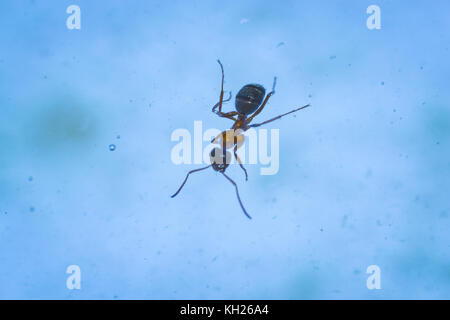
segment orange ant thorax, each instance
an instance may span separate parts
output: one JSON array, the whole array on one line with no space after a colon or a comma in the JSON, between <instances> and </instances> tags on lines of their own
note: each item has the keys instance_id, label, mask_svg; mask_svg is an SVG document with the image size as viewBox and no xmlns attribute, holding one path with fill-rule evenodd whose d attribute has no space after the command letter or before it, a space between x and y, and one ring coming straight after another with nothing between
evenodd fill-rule
<instances>
[{"instance_id":1,"label":"orange ant thorax","mask_svg":"<svg viewBox=\"0 0 450 320\"><path fill-rule=\"evenodd\" d=\"M238 117L235 123L233 124L232 129L236 130L241 129L239 130L245 131L248 129L247 120L247 116L244 114L238 114Z\"/></svg>"}]
</instances>

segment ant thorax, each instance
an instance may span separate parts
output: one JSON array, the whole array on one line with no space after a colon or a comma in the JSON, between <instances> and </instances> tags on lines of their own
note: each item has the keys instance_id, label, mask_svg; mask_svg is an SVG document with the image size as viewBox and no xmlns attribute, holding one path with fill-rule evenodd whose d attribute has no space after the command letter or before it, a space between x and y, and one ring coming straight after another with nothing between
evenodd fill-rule
<instances>
[{"instance_id":1,"label":"ant thorax","mask_svg":"<svg viewBox=\"0 0 450 320\"><path fill-rule=\"evenodd\" d=\"M235 123L233 124L232 129L245 131L248 129L247 120L247 116L244 114L238 114L238 117Z\"/></svg>"},{"instance_id":2,"label":"ant thorax","mask_svg":"<svg viewBox=\"0 0 450 320\"><path fill-rule=\"evenodd\" d=\"M237 149L241 147L245 141L245 137L242 133L245 131L241 129L233 129L233 128L222 132L212 140L212 143L217 144L223 149L225 150L230 149L236 147Z\"/></svg>"}]
</instances>

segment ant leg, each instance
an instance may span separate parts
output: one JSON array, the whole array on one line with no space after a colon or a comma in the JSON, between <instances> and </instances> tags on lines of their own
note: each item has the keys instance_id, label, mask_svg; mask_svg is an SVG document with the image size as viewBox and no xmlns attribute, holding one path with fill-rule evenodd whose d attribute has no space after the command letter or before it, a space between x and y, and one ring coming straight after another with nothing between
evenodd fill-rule
<instances>
[{"instance_id":1,"label":"ant leg","mask_svg":"<svg viewBox=\"0 0 450 320\"><path fill-rule=\"evenodd\" d=\"M247 123L250 123L253 119L255 117L262 111L268 101L271 96L275 94L275 89L277 78L278 77L274 77L273 88L272 86L272 91L268 93L263 102L261 106L256 110L254 114L247 119Z\"/></svg>"},{"instance_id":2,"label":"ant leg","mask_svg":"<svg viewBox=\"0 0 450 320\"><path fill-rule=\"evenodd\" d=\"M212 112L217 113L216 109L219 105L220 102L219 102L215 104L212 109ZM227 102L231 100L232 96L231 90L229 93L229 97L226 99L221 102Z\"/></svg>"},{"instance_id":3,"label":"ant leg","mask_svg":"<svg viewBox=\"0 0 450 320\"><path fill-rule=\"evenodd\" d=\"M220 60L217 60L220 66L222 75L221 86L221 90L219 102L219 113L222 113L222 106L223 98L224 90L223 92L224 76L224 69L222 63L221 64Z\"/></svg>"},{"instance_id":4,"label":"ant leg","mask_svg":"<svg viewBox=\"0 0 450 320\"><path fill-rule=\"evenodd\" d=\"M189 171L188 174L187 174L185 179L180 187L175 194L172 195L171 198L174 198L181 190L185 184L190 174L195 172L203 170L208 168L212 165L208 165L208 166L202 168Z\"/></svg>"},{"instance_id":5,"label":"ant leg","mask_svg":"<svg viewBox=\"0 0 450 320\"><path fill-rule=\"evenodd\" d=\"M234 121L237 121L237 119L232 116L234 116L238 114L236 111L231 111L233 112L224 113L214 112L220 117L227 118Z\"/></svg>"},{"instance_id":6,"label":"ant leg","mask_svg":"<svg viewBox=\"0 0 450 320\"><path fill-rule=\"evenodd\" d=\"M231 111L233 112L225 113L217 113L219 112L215 113L221 117L227 118L234 121L237 121L237 119L232 116L239 114L235 111Z\"/></svg>"},{"instance_id":7,"label":"ant leg","mask_svg":"<svg viewBox=\"0 0 450 320\"><path fill-rule=\"evenodd\" d=\"M244 166L243 165L241 160L237 154L237 151L238 147L239 146L235 145L234 150L234 155L240 166L244 172L245 174L245 178L247 182L248 180L248 175L246 170Z\"/></svg>"},{"instance_id":8,"label":"ant leg","mask_svg":"<svg viewBox=\"0 0 450 320\"><path fill-rule=\"evenodd\" d=\"M224 79L224 69L222 63L219 61L221 60L217 60L220 66L222 75L221 86L221 90L219 102L213 107L212 111L219 115L220 117L224 117L234 121L238 120L233 117L235 115L237 115L237 112L233 112L225 113L222 112L222 105L224 101L223 98L224 93L223 89ZM217 108L218 105L219 109L216 113L215 109ZM228 100L225 101L227 101L231 99L231 93L230 91L230 96Z\"/></svg>"},{"instance_id":9,"label":"ant leg","mask_svg":"<svg viewBox=\"0 0 450 320\"><path fill-rule=\"evenodd\" d=\"M260 126L276 120L281 118L282 117L291 113L296 112L305 108L306 108L310 106L309 104L302 107L298 108L286 113L273 118L258 124L254 124L249 126L250 127L258 127Z\"/></svg>"},{"instance_id":10,"label":"ant leg","mask_svg":"<svg viewBox=\"0 0 450 320\"><path fill-rule=\"evenodd\" d=\"M239 195L238 188L235 182L230 178L223 172L221 172L227 180L228 180L234 185L236 192L237 197L240 204L241 208L246 216L250 219L252 219L250 215L248 214L243 205Z\"/></svg>"}]
</instances>

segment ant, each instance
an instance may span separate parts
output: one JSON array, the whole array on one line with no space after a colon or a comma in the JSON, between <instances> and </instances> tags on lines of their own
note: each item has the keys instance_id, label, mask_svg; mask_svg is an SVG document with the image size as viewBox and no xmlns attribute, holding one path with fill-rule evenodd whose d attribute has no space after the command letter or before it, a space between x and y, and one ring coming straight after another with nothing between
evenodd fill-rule
<instances>
[{"instance_id":1,"label":"ant","mask_svg":"<svg viewBox=\"0 0 450 320\"><path fill-rule=\"evenodd\" d=\"M211 167L216 171L221 173L224 177L234 185L238 201L245 215L250 219L252 218L245 209L240 198L237 185L225 172L231 161L231 153L227 150L233 148L234 156L245 174L246 182L248 178L247 172L237 154L237 150L244 144L245 137L242 133L250 128L258 127L276 120L291 113L301 110L310 106L309 104L260 123L256 124L250 124L253 119L262 111L271 96L275 94L276 78L275 76L271 92L266 95L264 87L258 84L248 84L241 88L235 98L235 107L236 111L226 112L222 112L222 103L231 100L231 91L228 98L224 100L224 92L223 88L224 80L224 69L220 60L217 60L220 66L222 75L220 99L218 103L212 108L212 112L223 118L227 118L234 121L234 123L231 129L224 131L212 140L211 143L219 144L220 147L216 147L211 151L210 156L211 164L205 167L189 171L185 179L177 191L171 197L175 197L182 189L191 173L201 171Z\"/></svg>"}]
</instances>

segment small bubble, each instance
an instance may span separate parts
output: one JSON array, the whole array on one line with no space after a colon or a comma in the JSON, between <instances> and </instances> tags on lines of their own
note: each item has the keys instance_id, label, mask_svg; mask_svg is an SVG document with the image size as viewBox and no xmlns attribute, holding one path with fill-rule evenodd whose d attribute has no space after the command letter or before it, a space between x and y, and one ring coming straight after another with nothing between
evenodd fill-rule
<instances>
[{"instance_id":1,"label":"small bubble","mask_svg":"<svg viewBox=\"0 0 450 320\"><path fill-rule=\"evenodd\" d=\"M29 210L30 212L34 212L35 210L35 208L34 207L30 207Z\"/></svg>"},{"instance_id":2,"label":"small bubble","mask_svg":"<svg viewBox=\"0 0 450 320\"><path fill-rule=\"evenodd\" d=\"M384 86L385 82L383 81L382 80L381 85Z\"/></svg>"},{"instance_id":3,"label":"small bubble","mask_svg":"<svg viewBox=\"0 0 450 320\"><path fill-rule=\"evenodd\" d=\"M33 177L31 176L29 176L28 179L29 182L33 181Z\"/></svg>"},{"instance_id":4,"label":"small bubble","mask_svg":"<svg viewBox=\"0 0 450 320\"><path fill-rule=\"evenodd\" d=\"M120 139L122 137L119 135L117 135L116 139Z\"/></svg>"},{"instance_id":5,"label":"small bubble","mask_svg":"<svg viewBox=\"0 0 450 320\"><path fill-rule=\"evenodd\" d=\"M109 146L109 150L112 151L114 151L116 149L116 145L114 144L110 144Z\"/></svg>"}]
</instances>

